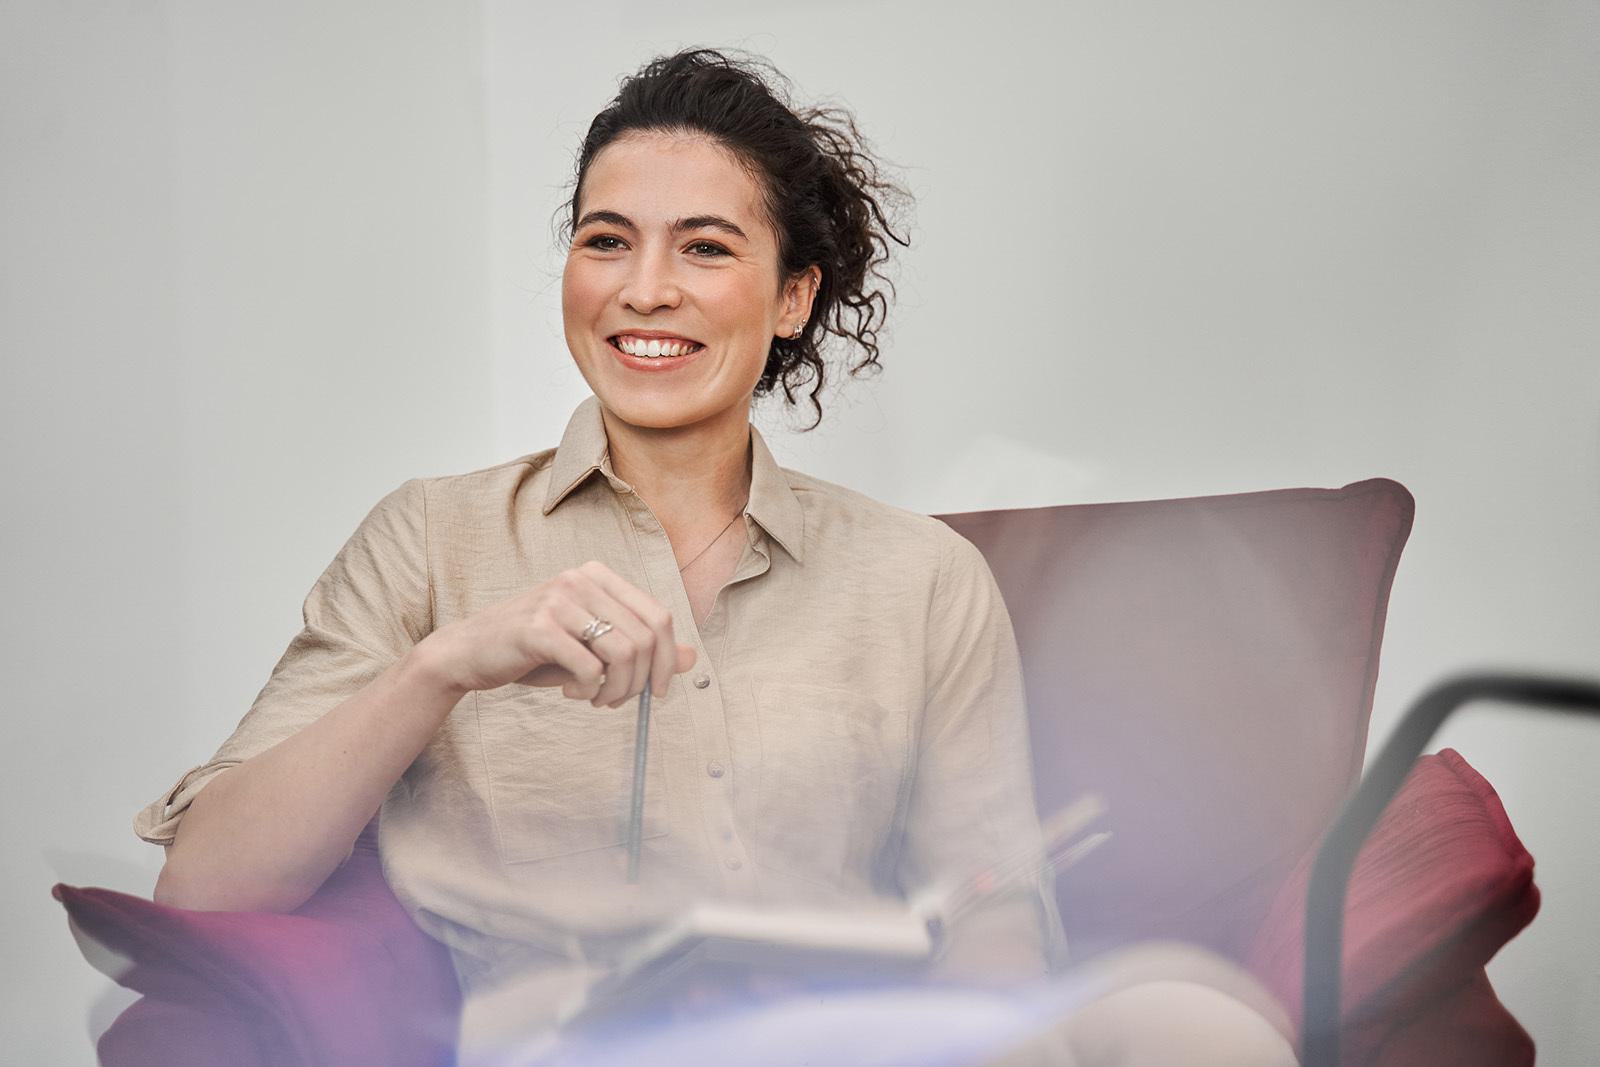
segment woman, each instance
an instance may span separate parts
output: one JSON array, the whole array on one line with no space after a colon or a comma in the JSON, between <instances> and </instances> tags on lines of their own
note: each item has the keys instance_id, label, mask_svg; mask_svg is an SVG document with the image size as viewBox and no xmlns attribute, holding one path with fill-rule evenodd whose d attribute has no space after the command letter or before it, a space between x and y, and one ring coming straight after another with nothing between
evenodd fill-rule
<instances>
[{"instance_id":1,"label":"woman","mask_svg":"<svg viewBox=\"0 0 1600 1067\"><path fill-rule=\"evenodd\" d=\"M876 274L896 236L881 207L890 194L846 115L788 109L754 68L697 50L647 64L593 122L579 155L562 300L567 344L594 395L576 410L557 448L463 475L409 480L378 503L306 597L304 625L232 738L139 816L140 836L169 847L155 897L184 907L291 910L314 893L381 807L380 845L389 882L421 926L450 947L467 996L462 1035L470 1053L549 1029L561 1002L600 974L643 931L704 898L830 905L893 897L1038 849L1017 651L1001 599L981 555L942 524L779 467L748 420L753 397L807 385L818 417L824 336L853 341L870 367L887 302ZM1047 875L1010 884L956 930L942 966L951 974L1023 981L1043 975L1060 939ZM632 761L632 701L649 684L655 700L639 883L623 878L621 845Z\"/></svg>"}]
</instances>

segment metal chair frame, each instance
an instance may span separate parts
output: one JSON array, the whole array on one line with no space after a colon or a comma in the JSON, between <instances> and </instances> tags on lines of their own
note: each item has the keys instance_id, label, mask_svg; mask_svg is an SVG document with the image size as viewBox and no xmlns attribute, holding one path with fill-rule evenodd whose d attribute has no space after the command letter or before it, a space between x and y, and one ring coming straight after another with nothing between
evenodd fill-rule
<instances>
[{"instance_id":1,"label":"metal chair frame","mask_svg":"<svg viewBox=\"0 0 1600 1067\"><path fill-rule=\"evenodd\" d=\"M1485 700L1600 716L1600 681L1527 674L1475 673L1452 677L1429 688L1412 704L1361 780L1323 840L1313 866L1307 897L1304 966L1304 1002L1301 1056L1302 1067L1337 1067L1339 1060L1339 1032L1343 925L1348 881L1359 850L1429 740L1449 716L1470 702Z\"/></svg>"}]
</instances>

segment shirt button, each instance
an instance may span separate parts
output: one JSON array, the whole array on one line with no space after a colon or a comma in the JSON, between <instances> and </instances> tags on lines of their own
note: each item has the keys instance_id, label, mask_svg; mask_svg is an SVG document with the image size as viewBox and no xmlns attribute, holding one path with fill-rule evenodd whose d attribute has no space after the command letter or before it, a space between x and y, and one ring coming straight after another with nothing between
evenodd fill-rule
<instances>
[{"instance_id":1,"label":"shirt button","mask_svg":"<svg viewBox=\"0 0 1600 1067\"><path fill-rule=\"evenodd\" d=\"M725 772L724 766L719 761L710 761L707 766L707 772L711 778L721 778Z\"/></svg>"},{"instance_id":2,"label":"shirt button","mask_svg":"<svg viewBox=\"0 0 1600 1067\"><path fill-rule=\"evenodd\" d=\"M725 861L725 864L728 869L737 871L742 868L742 861L736 856L728 856Z\"/></svg>"},{"instance_id":3,"label":"shirt button","mask_svg":"<svg viewBox=\"0 0 1600 1067\"><path fill-rule=\"evenodd\" d=\"M693 683L696 688L701 689L705 689L709 687L711 683L709 676L705 674L700 674L694 678Z\"/></svg>"}]
</instances>

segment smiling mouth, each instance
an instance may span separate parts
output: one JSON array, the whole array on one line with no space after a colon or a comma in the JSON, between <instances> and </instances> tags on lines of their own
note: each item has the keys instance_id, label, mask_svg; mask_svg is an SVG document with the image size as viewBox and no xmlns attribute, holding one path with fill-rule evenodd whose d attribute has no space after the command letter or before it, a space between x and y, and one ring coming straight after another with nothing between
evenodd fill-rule
<instances>
[{"instance_id":1,"label":"smiling mouth","mask_svg":"<svg viewBox=\"0 0 1600 1067\"><path fill-rule=\"evenodd\" d=\"M698 351L705 346L697 342L683 338L644 338L626 334L618 334L607 339L608 344L626 354L638 358L648 358L652 359L681 357Z\"/></svg>"}]
</instances>

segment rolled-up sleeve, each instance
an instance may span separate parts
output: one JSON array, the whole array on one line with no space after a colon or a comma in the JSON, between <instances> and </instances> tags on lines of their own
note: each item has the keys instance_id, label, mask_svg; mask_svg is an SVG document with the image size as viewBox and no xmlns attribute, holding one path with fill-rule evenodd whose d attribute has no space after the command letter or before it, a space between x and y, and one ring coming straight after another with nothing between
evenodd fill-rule
<instances>
[{"instance_id":1,"label":"rolled-up sleeve","mask_svg":"<svg viewBox=\"0 0 1600 1067\"><path fill-rule=\"evenodd\" d=\"M220 773L279 743L362 689L432 630L431 588L427 551L426 487L422 479L410 479L379 500L318 579L303 602L303 625L271 672L271 676L229 738L208 761L185 772L172 787L140 811L133 822L136 835L154 844L172 844L184 813L200 790Z\"/></svg>"},{"instance_id":2,"label":"rolled-up sleeve","mask_svg":"<svg viewBox=\"0 0 1600 1067\"><path fill-rule=\"evenodd\" d=\"M1001 934L1037 940L1042 969L1064 961L1065 945L1055 903L1053 875L1046 865L1034 800L1026 709L1020 660L1010 618L986 560L973 544L941 525L941 558L928 622L927 699L917 736L916 764L909 796L898 878L907 891L959 881L979 871L1022 870L1020 877L1000 880L995 891L951 930L953 947Z\"/></svg>"}]
</instances>

